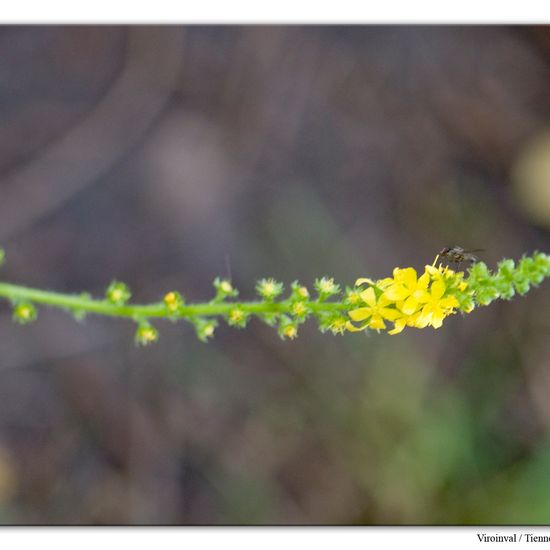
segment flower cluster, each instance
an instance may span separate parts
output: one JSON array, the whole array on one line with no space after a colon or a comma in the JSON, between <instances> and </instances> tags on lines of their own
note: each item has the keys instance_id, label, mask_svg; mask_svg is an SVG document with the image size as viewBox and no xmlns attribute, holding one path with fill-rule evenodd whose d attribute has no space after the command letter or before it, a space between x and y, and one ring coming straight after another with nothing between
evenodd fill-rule
<instances>
[{"instance_id":1,"label":"flower cluster","mask_svg":"<svg viewBox=\"0 0 550 550\"><path fill-rule=\"evenodd\" d=\"M437 329L442 326L444 318L458 311L469 313L477 306L485 306L498 298L510 300L516 293L523 295L533 286L540 284L544 278L550 276L550 256L543 253L536 253L531 257L523 257L516 266L515 261L508 259L500 262L495 273L491 273L484 262L478 262L471 267L466 280L464 272L457 272L441 265L436 266L437 257L432 265L426 265L423 275L419 276L414 268L394 268L393 277L375 281L365 278L358 279L353 290L348 290L348 302L353 308L348 311L349 318L360 326L348 321L345 328L353 332L369 329L387 330L386 322L393 323L393 328L387 332L391 335L401 333L406 326L420 328L430 326Z\"/></svg>"},{"instance_id":2,"label":"flower cluster","mask_svg":"<svg viewBox=\"0 0 550 550\"><path fill-rule=\"evenodd\" d=\"M414 268L394 268L392 277L375 281L365 278L358 279L355 286L360 289L357 293L362 303L361 307L350 310L348 314L352 321L361 323L358 327L349 321L346 326L349 331L359 331L367 329L387 330L386 321L393 323L393 327L388 333L393 335L402 332L405 326L423 328L430 326L437 328L441 327L444 318L454 313L460 305L455 291L465 292L467 284L463 279L463 273L446 268L427 265L423 274L419 276Z\"/></svg>"}]
</instances>

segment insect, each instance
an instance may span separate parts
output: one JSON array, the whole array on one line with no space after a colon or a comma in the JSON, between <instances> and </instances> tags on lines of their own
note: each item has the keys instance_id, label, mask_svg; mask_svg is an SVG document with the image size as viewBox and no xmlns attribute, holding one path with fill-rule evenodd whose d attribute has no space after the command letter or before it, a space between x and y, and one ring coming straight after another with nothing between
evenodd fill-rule
<instances>
[{"instance_id":1,"label":"insect","mask_svg":"<svg viewBox=\"0 0 550 550\"><path fill-rule=\"evenodd\" d=\"M451 247L446 247L439 251L438 255L449 263L453 263L459 266L463 262L468 262L473 265L479 259L472 253L482 251L482 249L466 250L463 248L455 245Z\"/></svg>"}]
</instances>

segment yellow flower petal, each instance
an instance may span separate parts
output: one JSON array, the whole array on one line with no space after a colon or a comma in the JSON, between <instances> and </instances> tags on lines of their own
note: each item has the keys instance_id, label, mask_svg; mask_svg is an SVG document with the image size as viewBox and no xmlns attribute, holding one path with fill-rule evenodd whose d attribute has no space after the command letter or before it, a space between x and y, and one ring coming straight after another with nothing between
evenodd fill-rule
<instances>
[{"instance_id":1,"label":"yellow flower petal","mask_svg":"<svg viewBox=\"0 0 550 550\"><path fill-rule=\"evenodd\" d=\"M425 265L425 270L432 278L437 279L441 278L443 271L441 268L437 268L433 266L429 265Z\"/></svg>"},{"instance_id":2,"label":"yellow flower petal","mask_svg":"<svg viewBox=\"0 0 550 550\"><path fill-rule=\"evenodd\" d=\"M403 319L399 319L394 322L394 327L395 328L390 331L388 331L388 334L393 335L397 334L403 331L406 325L405 319L401 318Z\"/></svg>"},{"instance_id":3,"label":"yellow flower petal","mask_svg":"<svg viewBox=\"0 0 550 550\"><path fill-rule=\"evenodd\" d=\"M437 280L432 283L431 288L431 295L434 300L439 300L443 295L445 293L446 287L445 283L441 280Z\"/></svg>"},{"instance_id":4,"label":"yellow flower petal","mask_svg":"<svg viewBox=\"0 0 550 550\"><path fill-rule=\"evenodd\" d=\"M411 288L417 285L417 274L414 268L410 267L410 268L399 269L399 268L394 269L394 276L395 280L400 282Z\"/></svg>"},{"instance_id":5,"label":"yellow flower petal","mask_svg":"<svg viewBox=\"0 0 550 550\"><path fill-rule=\"evenodd\" d=\"M455 296L447 296L447 297L440 300L440 303L441 307L448 308L455 308L459 306L459 302Z\"/></svg>"},{"instance_id":6,"label":"yellow flower petal","mask_svg":"<svg viewBox=\"0 0 550 550\"><path fill-rule=\"evenodd\" d=\"M417 286L421 287L422 289L426 289L430 281L430 274L426 271L423 275L418 278Z\"/></svg>"},{"instance_id":7,"label":"yellow flower petal","mask_svg":"<svg viewBox=\"0 0 550 550\"><path fill-rule=\"evenodd\" d=\"M400 307L399 309L404 313L407 315L411 315L415 313L419 307L419 302L412 296L410 296L410 297L406 299Z\"/></svg>"},{"instance_id":8,"label":"yellow flower petal","mask_svg":"<svg viewBox=\"0 0 550 550\"><path fill-rule=\"evenodd\" d=\"M370 287L360 293L361 299L367 304L373 308L376 304L376 297L374 289Z\"/></svg>"},{"instance_id":9,"label":"yellow flower petal","mask_svg":"<svg viewBox=\"0 0 550 550\"><path fill-rule=\"evenodd\" d=\"M424 328L430 324L432 319L432 311L429 305L425 305L415 322L415 327L420 328Z\"/></svg>"},{"instance_id":10,"label":"yellow flower petal","mask_svg":"<svg viewBox=\"0 0 550 550\"><path fill-rule=\"evenodd\" d=\"M345 327L346 325L346 329L352 332L356 332L363 331L367 328L368 328L368 323L360 327L358 327L354 326L351 322L347 321Z\"/></svg>"},{"instance_id":11,"label":"yellow flower petal","mask_svg":"<svg viewBox=\"0 0 550 550\"><path fill-rule=\"evenodd\" d=\"M430 325L436 329L441 327L443 323L444 315L437 315L433 314L432 319Z\"/></svg>"},{"instance_id":12,"label":"yellow flower petal","mask_svg":"<svg viewBox=\"0 0 550 550\"><path fill-rule=\"evenodd\" d=\"M384 307L394 303L393 301L388 299L383 293L378 299L377 306L380 307Z\"/></svg>"},{"instance_id":13,"label":"yellow flower petal","mask_svg":"<svg viewBox=\"0 0 550 550\"><path fill-rule=\"evenodd\" d=\"M430 302L432 299L432 297L428 291L424 290L418 290L413 293L414 300L415 298L418 302L423 303Z\"/></svg>"},{"instance_id":14,"label":"yellow flower petal","mask_svg":"<svg viewBox=\"0 0 550 550\"><path fill-rule=\"evenodd\" d=\"M403 285L398 283L399 284L394 284L385 289L383 295L389 300L394 302L404 300L411 292Z\"/></svg>"},{"instance_id":15,"label":"yellow flower petal","mask_svg":"<svg viewBox=\"0 0 550 550\"><path fill-rule=\"evenodd\" d=\"M374 285L375 283L374 281L368 278L360 278L356 280L355 285L355 286L359 286L363 284L367 284Z\"/></svg>"},{"instance_id":16,"label":"yellow flower petal","mask_svg":"<svg viewBox=\"0 0 550 550\"><path fill-rule=\"evenodd\" d=\"M420 318L421 312L419 311L413 315L409 316L406 318L406 322L407 326L414 327L418 326L417 325L418 319Z\"/></svg>"},{"instance_id":17,"label":"yellow flower petal","mask_svg":"<svg viewBox=\"0 0 550 550\"><path fill-rule=\"evenodd\" d=\"M396 309L386 308L380 308L378 311L380 316L384 318L385 319L392 321L396 319L401 316L401 312Z\"/></svg>"},{"instance_id":18,"label":"yellow flower petal","mask_svg":"<svg viewBox=\"0 0 550 550\"><path fill-rule=\"evenodd\" d=\"M380 315L374 315L368 324L369 327L376 330L384 329L387 327L386 326L383 319Z\"/></svg>"},{"instance_id":19,"label":"yellow flower petal","mask_svg":"<svg viewBox=\"0 0 550 550\"><path fill-rule=\"evenodd\" d=\"M395 284L395 280L393 278L387 277L376 282L376 286L380 289L383 290L389 286L393 284Z\"/></svg>"},{"instance_id":20,"label":"yellow flower petal","mask_svg":"<svg viewBox=\"0 0 550 550\"><path fill-rule=\"evenodd\" d=\"M351 319L355 321L361 321L366 319L372 315L372 309L369 307L362 307L364 308L360 308L353 310L349 311L348 314Z\"/></svg>"}]
</instances>

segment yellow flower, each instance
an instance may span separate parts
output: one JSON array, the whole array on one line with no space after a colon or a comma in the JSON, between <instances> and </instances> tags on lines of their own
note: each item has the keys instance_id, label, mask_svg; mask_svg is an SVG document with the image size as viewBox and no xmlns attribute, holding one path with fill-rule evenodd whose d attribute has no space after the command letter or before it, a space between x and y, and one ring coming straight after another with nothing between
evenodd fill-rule
<instances>
[{"instance_id":1,"label":"yellow flower","mask_svg":"<svg viewBox=\"0 0 550 550\"><path fill-rule=\"evenodd\" d=\"M309 294L310 296L308 289L304 286L300 286L297 290L298 295L303 298L309 298Z\"/></svg>"},{"instance_id":2,"label":"yellow flower","mask_svg":"<svg viewBox=\"0 0 550 550\"><path fill-rule=\"evenodd\" d=\"M244 311L238 308L233 308L229 313L229 319L231 323L237 324L243 321L244 317Z\"/></svg>"},{"instance_id":3,"label":"yellow flower","mask_svg":"<svg viewBox=\"0 0 550 550\"><path fill-rule=\"evenodd\" d=\"M223 292L228 294L232 292L233 290L233 288L231 284L228 280L222 280L220 283L220 288Z\"/></svg>"},{"instance_id":4,"label":"yellow flower","mask_svg":"<svg viewBox=\"0 0 550 550\"><path fill-rule=\"evenodd\" d=\"M385 288L383 294L389 301L398 302L397 308L407 315L411 315L419 309L420 305L419 298L424 295L430 281L430 276L427 271L417 279L417 274L415 268L395 268L393 272L394 276L392 283Z\"/></svg>"},{"instance_id":5,"label":"yellow flower","mask_svg":"<svg viewBox=\"0 0 550 550\"><path fill-rule=\"evenodd\" d=\"M346 318L337 318L330 324L329 328L333 334L344 334L345 331L347 327L347 323L349 323L344 319Z\"/></svg>"},{"instance_id":6,"label":"yellow flower","mask_svg":"<svg viewBox=\"0 0 550 550\"><path fill-rule=\"evenodd\" d=\"M143 342L147 342L147 343L156 341L158 339L158 335L156 331L150 327L147 328L142 330L141 333L141 338Z\"/></svg>"},{"instance_id":7,"label":"yellow flower","mask_svg":"<svg viewBox=\"0 0 550 550\"><path fill-rule=\"evenodd\" d=\"M331 279L327 279L323 278L320 282L319 287L322 292L332 292L334 289L334 281L331 277Z\"/></svg>"},{"instance_id":8,"label":"yellow flower","mask_svg":"<svg viewBox=\"0 0 550 550\"><path fill-rule=\"evenodd\" d=\"M267 300L272 300L278 296L283 292L283 287L282 283L276 281L272 278L267 279L262 279L257 283L256 287L257 291L261 297Z\"/></svg>"},{"instance_id":9,"label":"yellow flower","mask_svg":"<svg viewBox=\"0 0 550 550\"><path fill-rule=\"evenodd\" d=\"M444 278L448 279L453 278L458 275L455 271L446 266L443 268L440 264L437 268L433 265L425 265L425 269L430 275L434 280Z\"/></svg>"},{"instance_id":10,"label":"yellow flower","mask_svg":"<svg viewBox=\"0 0 550 550\"><path fill-rule=\"evenodd\" d=\"M382 294L377 300L374 288L370 287L360 293L361 298L368 307L362 307L348 312L348 316L354 321L359 322L369 319L366 323L359 327L355 327L352 323L348 322L347 327L349 331L361 331L368 327L376 330L385 329L386 327L384 320L388 320L393 321L402 315L397 309L388 307L392 302Z\"/></svg>"},{"instance_id":11,"label":"yellow flower","mask_svg":"<svg viewBox=\"0 0 550 550\"><path fill-rule=\"evenodd\" d=\"M284 336L290 339L295 339L297 336L297 331L296 327L292 325L289 325L284 328L282 332L283 332Z\"/></svg>"},{"instance_id":12,"label":"yellow flower","mask_svg":"<svg viewBox=\"0 0 550 550\"><path fill-rule=\"evenodd\" d=\"M157 341L159 337L158 331L151 325L147 322L143 322L137 328L135 336L135 340L137 344L145 346L149 344L153 343Z\"/></svg>"},{"instance_id":13,"label":"yellow flower","mask_svg":"<svg viewBox=\"0 0 550 550\"><path fill-rule=\"evenodd\" d=\"M169 293L165 295L164 300L166 304L169 309L174 309L177 304L177 300L175 292L169 292Z\"/></svg>"},{"instance_id":14,"label":"yellow flower","mask_svg":"<svg viewBox=\"0 0 550 550\"><path fill-rule=\"evenodd\" d=\"M292 309L292 313L297 316L301 316L304 315L307 311L307 309L303 302L297 302L293 304Z\"/></svg>"},{"instance_id":15,"label":"yellow flower","mask_svg":"<svg viewBox=\"0 0 550 550\"><path fill-rule=\"evenodd\" d=\"M454 308L459 306L458 300L453 296L444 297L447 286L443 280L438 279L432 282L429 290L419 295L418 300L423 306L419 316L414 325L419 328L423 328L430 325L437 329L442 326L443 319L447 316L453 313Z\"/></svg>"},{"instance_id":16,"label":"yellow flower","mask_svg":"<svg viewBox=\"0 0 550 550\"><path fill-rule=\"evenodd\" d=\"M106 291L106 296L107 300L113 304L120 306L125 304L131 297L131 293L129 289L126 284L118 281L113 281L109 286Z\"/></svg>"},{"instance_id":17,"label":"yellow flower","mask_svg":"<svg viewBox=\"0 0 550 550\"><path fill-rule=\"evenodd\" d=\"M111 292L110 296L111 300L115 302L116 302L120 301L123 296L123 293L121 289L115 289Z\"/></svg>"},{"instance_id":18,"label":"yellow flower","mask_svg":"<svg viewBox=\"0 0 550 550\"><path fill-rule=\"evenodd\" d=\"M37 316L37 311L35 307L32 303L28 302L23 302L18 304L14 307L13 314L13 320L21 324L27 324L35 320Z\"/></svg>"},{"instance_id":19,"label":"yellow flower","mask_svg":"<svg viewBox=\"0 0 550 550\"><path fill-rule=\"evenodd\" d=\"M348 290L346 298L347 302L351 305L355 305L361 302L361 299L359 291L355 290Z\"/></svg>"},{"instance_id":20,"label":"yellow flower","mask_svg":"<svg viewBox=\"0 0 550 550\"><path fill-rule=\"evenodd\" d=\"M319 295L320 300L323 300L340 292L340 286L335 283L333 278L323 277L314 281L314 286L317 291Z\"/></svg>"},{"instance_id":21,"label":"yellow flower","mask_svg":"<svg viewBox=\"0 0 550 550\"><path fill-rule=\"evenodd\" d=\"M166 307L170 313L174 313L178 311L183 305L183 297L177 292L173 291L166 294L163 299Z\"/></svg>"}]
</instances>

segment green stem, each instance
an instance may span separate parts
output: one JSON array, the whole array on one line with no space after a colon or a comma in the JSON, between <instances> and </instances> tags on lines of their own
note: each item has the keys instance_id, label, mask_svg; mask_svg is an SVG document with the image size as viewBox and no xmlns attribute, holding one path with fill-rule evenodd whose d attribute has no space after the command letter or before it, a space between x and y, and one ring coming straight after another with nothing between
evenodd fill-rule
<instances>
[{"instance_id":1,"label":"green stem","mask_svg":"<svg viewBox=\"0 0 550 550\"><path fill-rule=\"evenodd\" d=\"M167 318L172 316L163 302L149 304L117 305L105 300L98 300L79 295L73 295L47 291L6 283L0 283L0 296L15 302L20 301L25 301L73 311L84 312L113 317L142 318ZM215 302L191 304L182 306L178 312L177 318L191 318L197 316L214 316L225 315L238 305L240 309L250 314L273 313L289 313L292 303L289 299L278 302L257 301L253 302ZM309 301L302 303L314 312L333 312L345 310L348 306L338 302L327 302Z\"/></svg>"}]
</instances>

